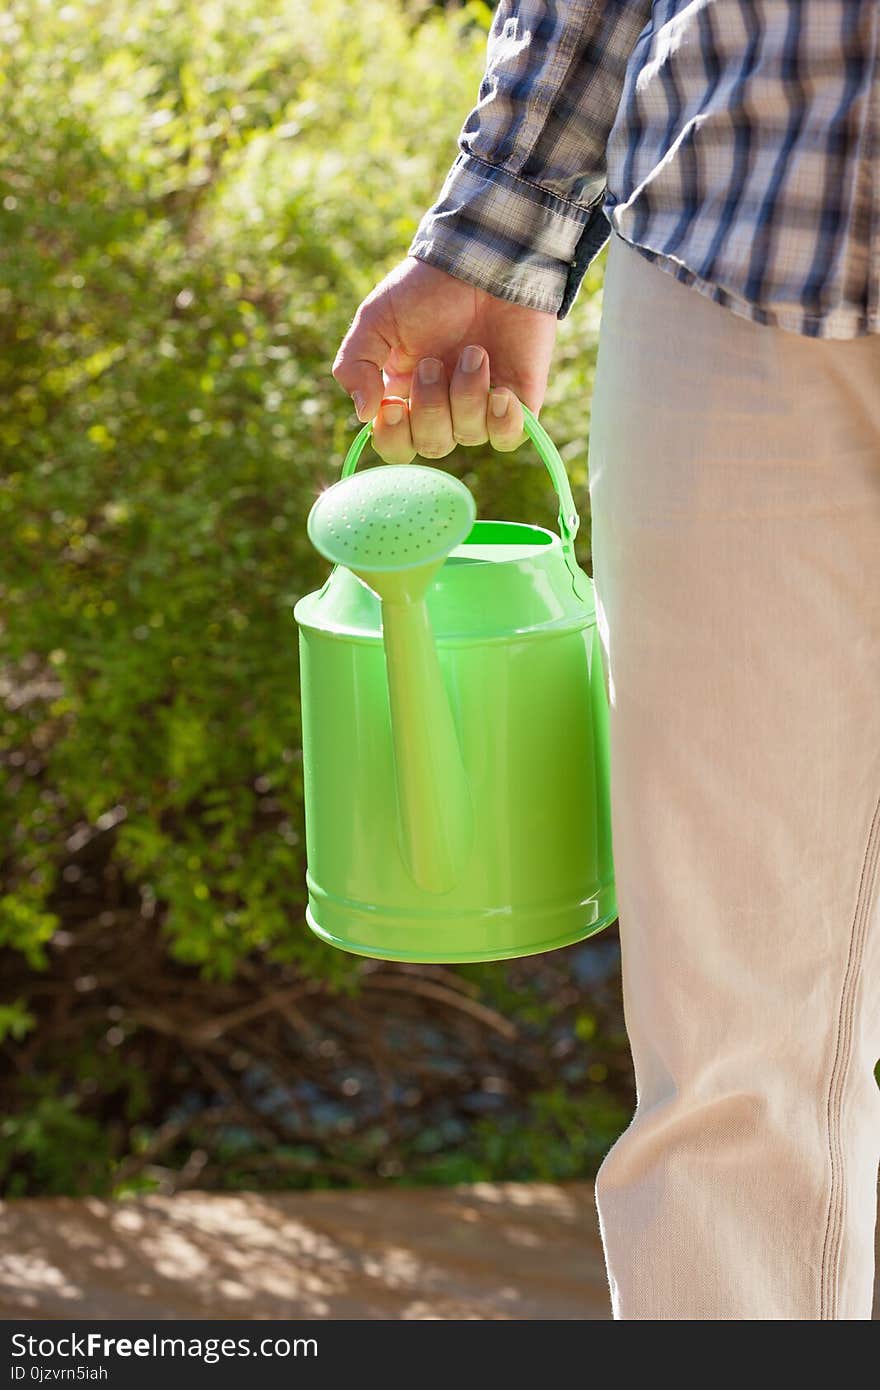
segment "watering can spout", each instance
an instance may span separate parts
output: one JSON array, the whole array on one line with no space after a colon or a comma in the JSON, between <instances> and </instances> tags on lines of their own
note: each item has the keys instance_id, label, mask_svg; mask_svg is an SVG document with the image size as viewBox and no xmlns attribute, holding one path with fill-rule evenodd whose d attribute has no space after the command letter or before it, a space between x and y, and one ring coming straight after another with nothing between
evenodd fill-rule
<instances>
[{"instance_id":1,"label":"watering can spout","mask_svg":"<svg viewBox=\"0 0 880 1390\"><path fill-rule=\"evenodd\" d=\"M413 881L425 892L441 895L452 890L464 874L473 839L471 796L451 705L448 698L425 599L430 582L450 554L470 533L476 510L473 496L460 480L434 467L390 465L336 482L313 506L308 523L309 535L322 555L349 568L381 601L383 639L387 679L401 856Z\"/></svg>"},{"instance_id":2,"label":"watering can spout","mask_svg":"<svg viewBox=\"0 0 880 1390\"><path fill-rule=\"evenodd\" d=\"M446 690L425 600L391 596L386 589L382 602L382 626L385 651L401 853L412 878L423 891L439 895L451 891L463 876L472 843L473 828L471 795L452 708ZM361 575L371 588L370 575Z\"/></svg>"}]
</instances>

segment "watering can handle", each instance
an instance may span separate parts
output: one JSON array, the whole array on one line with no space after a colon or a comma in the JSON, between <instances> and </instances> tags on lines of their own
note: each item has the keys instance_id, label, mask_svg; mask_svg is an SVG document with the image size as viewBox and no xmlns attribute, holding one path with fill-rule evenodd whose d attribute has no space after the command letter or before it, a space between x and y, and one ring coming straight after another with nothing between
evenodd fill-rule
<instances>
[{"instance_id":1,"label":"watering can handle","mask_svg":"<svg viewBox=\"0 0 880 1390\"><path fill-rule=\"evenodd\" d=\"M534 414L525 404L521 402L525 424L525 432L534 444L549 473L559 500L558 526L566 559L571 569L576 565L574 554L574 542L580 523L564 463L557 449L546 430ZM341 478L346 478L355 471L362 452L372 432L373 421L365 424L352 442L343 464Z\"/></svg>"}]
</instances>

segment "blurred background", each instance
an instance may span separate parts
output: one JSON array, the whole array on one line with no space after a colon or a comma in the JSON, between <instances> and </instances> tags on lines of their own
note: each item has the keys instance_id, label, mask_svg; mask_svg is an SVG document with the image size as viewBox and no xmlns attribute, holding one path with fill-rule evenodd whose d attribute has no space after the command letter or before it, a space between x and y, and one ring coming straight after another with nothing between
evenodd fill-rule
<instances>
[{"instance_id":1,"label":"blurred background","mask_svg":"<svg viewBox=\"0 0 880 1390\"><path fill-rule=\"evenodd\" d=\"M319 945L307 931L295 602L328 574L305 537L305 518L317 492L335 480L358 421L330 366L359 302L404 255L422 213L436 200L482 76L492 4L375 0L13 0L0 15L0 746L3 774L0 904L0 1190L8 1198L391 1187L589 1178L632 1111L633 1089L620 1005L616 927L577 947L519 962L452 968L366 962ZM562 451L583 516L578 558L590 572L586 459L604 254L562 324L542 420ZM461 448L442 462L474 490L481 515L552 525L557 507L544 467L529 443L512 456Z\"/></svg>"}]
</instances>

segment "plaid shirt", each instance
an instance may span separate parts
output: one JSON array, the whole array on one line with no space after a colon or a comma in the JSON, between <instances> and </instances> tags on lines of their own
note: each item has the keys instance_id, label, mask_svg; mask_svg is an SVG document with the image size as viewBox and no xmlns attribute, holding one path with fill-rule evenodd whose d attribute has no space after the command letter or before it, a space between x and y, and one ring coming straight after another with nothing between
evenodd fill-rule
<instances>
[{"instance_id":1,"label":"plaid shirt","mask_svg":"<svg viewBox=\"0 0 880 1390\"><path fill-rule=\"evenodd\" d=\"M503 298L566 318L588 266L614 231L678 279L746 318L818 338L847 338L880 331L880 0L520 0L500 0L488 37L486 68L476 104L460 130L457 155L436 202L420 221L408 253Z\"/></svg>"}]
</instances>

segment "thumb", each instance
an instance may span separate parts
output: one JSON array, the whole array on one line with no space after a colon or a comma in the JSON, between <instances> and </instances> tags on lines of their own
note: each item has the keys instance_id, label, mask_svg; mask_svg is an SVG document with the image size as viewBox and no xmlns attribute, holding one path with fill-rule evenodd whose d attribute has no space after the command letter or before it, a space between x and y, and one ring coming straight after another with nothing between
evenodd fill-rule
<instances>
[{"instance_id":1,"label":"thumb","mask_svg":"<svg viewBox=\"0 0 880 1390\"><path fill-rule=\"evenodd\" d=\"M332 366L332 376L352 398L358 419L364 423L376 417L385 391L382 369L392 350L392 346L380 330L374 309L364 311L363 306L356 315L338 350Z\"/></svg>"}]
</instances>

